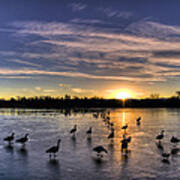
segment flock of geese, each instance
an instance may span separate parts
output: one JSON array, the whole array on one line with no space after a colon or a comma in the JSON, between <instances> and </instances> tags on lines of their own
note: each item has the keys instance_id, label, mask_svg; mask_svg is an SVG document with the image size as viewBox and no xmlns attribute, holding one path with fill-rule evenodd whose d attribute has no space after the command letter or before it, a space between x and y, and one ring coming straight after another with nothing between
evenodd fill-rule
<instances>
[{"instance_id":1,"label":"flock of geese","mask_svg":"<svg viewBox=\"0 0 180 180\"><path fill-rule=\"evenodd\" d=\"M171 140L169 141L173 144L173 148L172 148L170 153L165 152L162 142L164 138L164 130L162 130L159 135L155 136L157 141L156 143L157 147L161 153L163 163L170 163L169 158L172 154L173 155L177 154L180 150L177 146L177 145L180 141L177 137L172 136ZM93 116L95 118L101 117L106 126L110 132L107 138L110 139L110 144L113 144L113 140L115 136L114 130L114 124L110 119L110 112L108 111L107 113L103 113L99 114L100 113L94 113ZM120 128L123 130L123 139L121 142L121 150L123 154L123 155L127 156L129 151L128 150L128 145L131 141L131 136L127 137L127 135L126 131L128 128L128 124L126 124ZM29 134L25 134L24 137L15 140L15 135L14 131L11 135L4 138L4 141L8 143L8 146L12 146L14 141L14 139L16 143L20 143L22 146L22 150L25 148L26 142L30 139L28 138ZM47 149L45 152L49 154L49 155L50 160L53 156L54 160L60 148L61 139L58 139L57 144ZM98 159L101 160L103 157L103 153L108 153L107 149L105 149L103 145L98 145L92 149L96 154ZM77 129L77 125L73 125L75 126L68 132L72 135L72 139L74 139L75 141ZM93 127L88 127L90 128L86 131L87 139L87 140L91 140L92 128ZM141 117L137 117L136 122L137 126L141 126Z\"/></svg>"},{"instance_id":2,"label":"flock of geese","mask_svg":"<svg viewBox=\"0 0 180 180\"><path fill-rule=\"evenodd\" d=\"M29 133L25 134L25 136L21 138L15 140L17 141L14 142L22 144L22 148L24 148L25 144L28 140L28 138L29 134L27 134ZM5 139L4 137L4 141L7 141L9 146L11 146L13 144L15 133L13 132L9 137L8 135Z\"/></svg>"},{"instance_id":3,"label":"flock of geese","mask_svg":"<svg viewBox=\"0 0 180 180\"><path fill-rule=\"evenodd\" d=\"M162 160L163 164L164 163L170 164L169 156L170 158L170 156L178 154L178 153L180 150L177 146L177 145L180 141L180 139L176 138L178 137L172 136L170 140L171 145L172 143L173 145L170 152L168 153L166 152L162 143L163 139L164 139L164 135L165 131L163 130L162 130L159 135L156 136L156 140L159 142L156 143L157 147L159 150L163 159Z\"/></svg>"}]
</instances>

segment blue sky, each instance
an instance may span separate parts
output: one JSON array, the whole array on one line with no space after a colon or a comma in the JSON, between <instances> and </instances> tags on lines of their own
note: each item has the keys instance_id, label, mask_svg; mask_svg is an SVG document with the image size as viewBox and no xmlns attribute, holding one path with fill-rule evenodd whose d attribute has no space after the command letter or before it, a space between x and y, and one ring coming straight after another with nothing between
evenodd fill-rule
<instances>
[{"instance_id":1,"label":"blue sky","mask_svg":"<svg viewBox=\"0 0 180 180\"><path fill-rule=\"evenodd\" d=\"M180 14L179 9L180 5L180 1L176 0L171 1L163 0L118 0L75 1L67 0L33 0L29 1L21 0L2 0L0 3L0 85L1 83L0 97L46 95L61 96L67 93L78 96L95 96L112 97L114 91L130 91L133 97L146 97L153 93L158 93L162 96L170 96L174 95L176 91L180 89Z\"/></svg>"}]
</instances>

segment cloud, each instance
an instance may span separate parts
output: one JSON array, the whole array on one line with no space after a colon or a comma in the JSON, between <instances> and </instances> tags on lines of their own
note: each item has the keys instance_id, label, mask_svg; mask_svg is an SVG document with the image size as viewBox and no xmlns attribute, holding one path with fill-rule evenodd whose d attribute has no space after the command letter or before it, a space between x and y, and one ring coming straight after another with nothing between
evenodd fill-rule
<instances>
[{"instance_id":1,"label":"cloud","mask_svg":"<svg viewBox=\"0 0 180 180\"><path fill-rule=\"evenodd\" d=\"M28 79L34 79L34 77L30 76L24 76L20 75L22 76L18 76L14 75L16 76L9 75L5 76L7 75L0 75L0 79L16 79L20 80L23 79L21 80Z\"/></svg>"},{"instance_id":2,"label":"cloud","mask_svg":"<svg viewBox=\"0 0 180 180\"><path fill-rule=\"evenodd\" d=\"M87 93L91 93L96 92L94 90L90 89L74 88L70 89L73 91L71 92L80 93L78 94Z\"/></svg>"},{"instance_id":3,"label":"cloud","mask_svg":"<svg viewBox=\"0 0 180 180\"><path fill-rule=\"evenodd\" d=\"M40 91L43 89L40 87L35 87L35 90Z\"/></svg>"},{"instance_id":4,"label":"cloud","mask_svg":"<svg viewBox=\"0 0 180 180\"><path fill-rule=\"evenodd\" d=\"M115 17L128 19L133 16L133 13L131 12L125 11L121 11L110 8L101 8L100 10L105 13L108 17Z\"/></svg>"},{"instance_id":5,"label":"cloud","mask_svg":"<svg viewBox=\"0 0 180 180\"><path fill-rule=\"evenodd\" d=\"M73 3L69 4L69 7L71 7L73 11L80 11L84 10L87 6L86 4L80 3Z\"/></svg>"},{"instance_id":6,"label":"cloud","mask_svg":"<svg viewBox=\"0 0 180 180\"><path fill-rule=\"evenodd\" d=\"M128 26L127 25L126 31L128 31L135 34L135 35L139 35L149 37L153 37L161 39L164 39L170 41L176 41L176 39L180 40L179 39L178 35L180 34L180 26L175 26L163 24L157 22L149 21L143 19L133 23Z\"/></svg>"},{"instance_id":7,"label":"cloud","mask_svg":"<svg viewBox=\"0 0 180 180\"><path fill-rule=\"evenodd\" d=\"M15 63L24 65L28 66L39 67L43 67L41 65L34 63L22 60L18 59L8 59L8 61Z\"/></svg>"},{"instance_id":8,"label":"cloud","mask_svg":"<svg viewBox=\"0 0 180 180\"><path fill-rule=\"evenodd\" d=\"M51 89L44 89L43 92L46 93L53 93L57 90Z\"/></svg>"},{"instance_id":9,"label":"cloud","mask_svg":"<svg viewBox=\"0 0 180 180\"><path fill-rule=\"evenodd\" d=\"M32 40L28 47L38 48L40 52L24 52L2 51L0 53L1 56L13 57L17 55L16 63L25 63L30 66L34 66L34 68L18 69L15 72L10 69L6 69L8 72L2 71L0 74L16 75L19 76L24 74L29 75L61 76L75 78L81 78L122 81L153 82L165 81L171 76L177 77L180 59L179 55L180 49L180 38L179 40L180 27L167 25L147 20L143 20L131 23L124 29L120 29L114 25L113 28L101 20L87 19L88 25L86 23L86 19L75 19L67 23L59 22L39 22L35 21L27 22L15 22L10 25L14 28L14 33L20 37L25 36L30 37L37 35L41 37L40 39ZM44 52L42 48L46 47L50 52ZM110 16L119 16L115 10L115 14L110 14ZM38 61L38 66L31 59ZM104 25L102 26L96 26L97 23ZM49 65L45 67L45 61ZM43 60L40 64L40 60ZM26 60L28 57L29 61ZM109 10L105 12L110 12Z\"/></svg>"},{"instance_id":10,"label":"cloud","mask_svg":"<svg viewBox=\"0 0 180 180\"><path fill-rule=\"evenodd\" d=\"M107 22L103 21L104 20L92 19L86 19L74 18L76 19L72 19L71 22L77 24L92 24L90 25L95 24L107 25ZM109 24L111 24L110 22Z\"/></svg>"},{"instance_id":11,"label":"cloud","mask_svg":"<svg viewBox=\"0 0 180 180\"><path fill-rule=\"evenodd\" d=\"M61 83L60 82L59 87L64 88L68 88L72 85L68 84L65 84Z\"/></svg>"},{"instance_id":12,"label":"cloud","mask_svg":"<svg viewBox=\"0 0 180 180\"><path fill-rule=\"evenodd\" d=\"M147 77L143 78L123 76L101 76L84 73L74 72L58 72L48 71L40 70L26 69L22 70L4 69L0 69L0 75L14 75L18 76L25 75L32 75L32 76L36 75L40 75L57 76L61 76L75 78L82 78L93 79L110 80L114 80L119 81L117 80L130 81L135 81L133 80L140 81L162 81L166 80L160 77Z\"/></svg>"}]
</instances>

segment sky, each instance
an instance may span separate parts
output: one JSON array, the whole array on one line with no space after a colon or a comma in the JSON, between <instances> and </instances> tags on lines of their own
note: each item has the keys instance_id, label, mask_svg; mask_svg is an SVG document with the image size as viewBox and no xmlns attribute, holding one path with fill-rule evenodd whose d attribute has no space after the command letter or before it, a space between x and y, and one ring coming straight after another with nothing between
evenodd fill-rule
<instances>
[{"instance_id":1,"label":"sky","mask_svg":"<svg viewBox=\"0 0 180 180\"><path fill-rule=\"evenodd\" d=\"M173 96L180 88L180 12L179 10L180 4L179 0L115 0L29 0L0 0L0 7L0 98L6 98L18 96L63 96L67 94L81 97L86 96L90 97L95 96L107 98L119 97L118 93L123 92L128 92L132 98L143 98L148 96L153 93L157 93L164 97Z\"/></svg>"}]
</instances>

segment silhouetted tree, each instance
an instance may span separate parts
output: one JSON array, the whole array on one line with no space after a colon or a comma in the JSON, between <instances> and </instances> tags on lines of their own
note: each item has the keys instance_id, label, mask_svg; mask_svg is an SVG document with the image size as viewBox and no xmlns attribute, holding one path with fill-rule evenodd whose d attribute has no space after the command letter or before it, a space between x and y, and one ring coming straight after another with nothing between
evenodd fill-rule
<instances>
[{"instance_id":1,"label":"silhouetted tree","mask_svg":"<svg viewBox=\"0 0 180 180\"><path fill-rule=\"evenodd\" d=\"M178 98L180 98L180 91L176 91L177 97Z\"/></svg>"},{"instance_id":2,"label":"silhouetted tree","mask_svg":"<svg viewBox=\"0 0 180 180\"><path fill-rule=\"evenodd\" d=\"M159 99L159 94L158 93L154 93L150 95L150 99Z\"/></svg>"},{"instance_id":3,"label":"silhouetted tree","mask_svg":"<svg viewBox=\"0 0 180 180\"><path fill-rule=\"evenodd\" d=\"M78 108L106 108L127 107L180 107L180 98L179 96L169 98L159 98L159 94L154 94L150 96L152 97L151 98L143 99L128 99L124 105L122 100L114 99L105 99L97 97L90 97L92 98L84 97L80 97L74 96L72 99L71 96L67 95L63 98L64 97L60 97L42 96L38 97L38 96L32 97L26 98L28 97L20 97L12 98L9 100L0 99L0 108L50 108L61 109L65 109L65 111L67 115L71 114L69 109L73 108L75 113Z\"/></svg>"},{"instance_id":4,"label":"silhouetted tree","mask_svg":"<svg viewBox=\"0 0 180 180\"><path fill-rule=\"evenodd\" d=\"M66 94L65 97L66 101L67 100L71 99L71 96Z\"/></svg>"}]
</instances>

